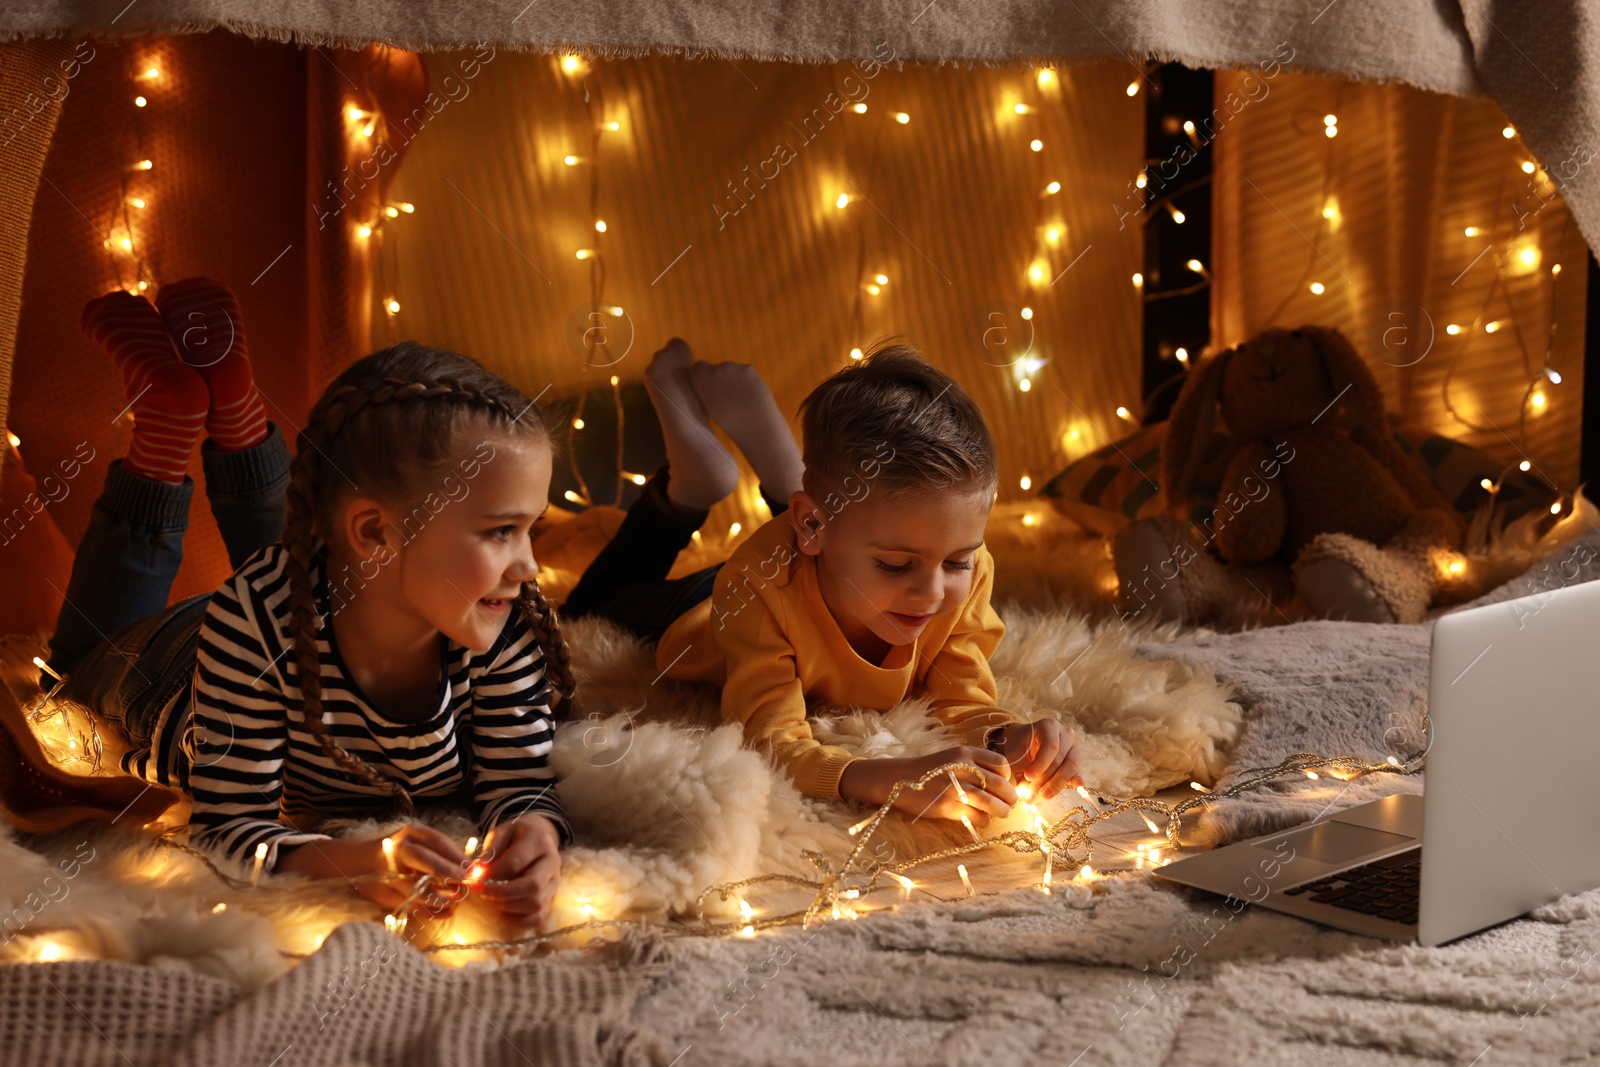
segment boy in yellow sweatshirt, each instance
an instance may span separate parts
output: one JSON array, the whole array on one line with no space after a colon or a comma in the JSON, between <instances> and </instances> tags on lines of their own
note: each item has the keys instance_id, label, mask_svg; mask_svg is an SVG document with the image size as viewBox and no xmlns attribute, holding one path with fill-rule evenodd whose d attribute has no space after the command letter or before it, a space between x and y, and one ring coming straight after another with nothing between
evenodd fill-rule
<instances>
[{"instance_id":1,"label":"boy in yellow sweatshirt","mask_svg":"<svg viewBox=\"0 0 1600 1067\"><path fill-rule=\"evenodd\" d=\"M997 479L994 446L980 411L962 389L905 345L883 346L818 385L802 404L803 457L765 384L748 365L695 361L685 343L674 338L652 361L645 380L662 423L668 458L565 604L568 617L601 614L656 643L657 668L667 677L720 684L724 720L743 724L747 742L770 754L807 796L882 804L894 783L956 760L984 768L959 791L947 778L901 793L896 806L914 814L986 823L989 815L1006 816L1017 797L1013 780L1029 782L1041 797L1081 783L1073 731L1051 716L1034 722L998 706L988 661L1005 630L990 604L993 562L982 541ZM862 758L815 740L806 717L810 708L890 708L911 695L925 698L956 744L921 758ZM711 432L712 421L726 430L750 461L774 517L737 548L726 563L672 582L664 577L713 504L735 488L739 468Z\"/></svg>"}]
</instances>

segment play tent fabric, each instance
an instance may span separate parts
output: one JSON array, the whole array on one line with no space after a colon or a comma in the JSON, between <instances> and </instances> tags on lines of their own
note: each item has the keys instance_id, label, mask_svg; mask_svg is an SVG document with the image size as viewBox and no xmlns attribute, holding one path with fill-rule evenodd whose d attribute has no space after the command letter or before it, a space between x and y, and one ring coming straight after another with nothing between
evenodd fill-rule
<instances>
[{"instance_id":1,"label":"play tent fabric","mask_svg":"<svg viewBox=\"0 0 1600 1067\"><path fill-rule=\"evenodd\" d=\"M1072 0L1062 5L1029 0L816 0L762 4L709 0L619 0L551 2L496 0L417 5L400 0L281 0L267 8L251 0L175 0L137 5L120 0L79 0L31 10L12 8L0 14L0 38L123 32L187 33L222 27L250 37L357 48L376 40L423 52L484 44L544 51L577 48L602 54L681 53L819 62L892 56L910 62L968 61L989 64L1121 58L1133 67L1149 57L1204 69L1256 66L1288 44L1303 67L1377 82L1396 81L1448 94L1488 93L1521 129L1540 160L1554 166L1600 143L1600 15L1584 0L1526 3L1521 0L1294 0L1234 0L1198 5L1183 0ZM1591 245L1600 234L1600 183L1587 165L1577 167L1565 193Z\"/></svg>"}]
</instances>

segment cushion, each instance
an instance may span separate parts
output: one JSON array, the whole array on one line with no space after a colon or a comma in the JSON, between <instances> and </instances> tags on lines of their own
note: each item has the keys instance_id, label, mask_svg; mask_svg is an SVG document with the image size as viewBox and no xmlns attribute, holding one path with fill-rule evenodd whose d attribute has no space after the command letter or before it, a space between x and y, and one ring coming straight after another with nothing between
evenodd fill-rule
<instances>
[{"instance_id":1,"label":"cushion","mask_svg":"<svg viewBox=\"0 0 1600 1067\"><path fill-rule=\"evenodd\" d=\"M1159 487L1162 447L1168 426L1164 421L1139 428L1130 435L1077 459L1045 484L1039 493L1061 514L1092 531L1112 537L1135 519L1153 516L1163 511ZM1488 501L1490 494L1482 486L1483 479L1501 482L1495 506L1506 522L1536 508L1547 508L1559 494L1540 479L1481 450L1390 414L1389 420L1396 443L1426 471L1443 496L1464 514L1473 512ZM1190 520L1202 524L1211 517L1225 469L1233 450L1231 439L1222 430L1214 430L1185 504Z\"/></svg>"}]
</instances>

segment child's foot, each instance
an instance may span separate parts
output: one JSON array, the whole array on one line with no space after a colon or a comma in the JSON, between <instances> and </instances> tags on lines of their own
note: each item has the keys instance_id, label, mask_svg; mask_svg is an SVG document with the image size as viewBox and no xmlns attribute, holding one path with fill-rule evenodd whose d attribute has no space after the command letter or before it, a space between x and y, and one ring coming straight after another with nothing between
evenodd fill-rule
<instances>
[{"instance_id":1,"label":"child's foot","mask_svg":"<svg viewBox=\"0 0 1600 1067\"><path fill-rule=\"evenodd\" d=\"M674 337L653 357L644 374L645 383L662 427L670 471L667 493L671 502L687 510L704 511L729 495L736 487L739 473L736 462L716 438L688 373L693 361L692 352L683 340Z\"/></svg>"},{"instance_id":2,"label":"child's foot","mask_svg":"<svg viewBox=\"0 0 1600 1067\"><path fill-rule=\"evenodd\" d=\"M191 455L207 417L210 399L202 376L179 360L161 317L145 298L118 289L90 302L82 313L81 326L88 338L108 351L120 371L135 419L132 443L122 465L125 470L155 480L181 486Z\"/></svg>"},{"instance_id":3,"label":"child's foot","mask_svg":"<svg viewBox=\"0 0 1600 1067\"><path fill-rule=\"evenodd\" d=\"M202 375L210 394L210 410L205 429L217 447L228 452L259 445L267 436L267 419L248 356L242 318L234 293L219 283L199 276L166 284L157 292L156 305L182 361Z\"/></svg>"},{"instance_id":4,"label":"child's foot","mask_svg":"<svg viewBox=\"0 0 1600 1067\"><path fill-rule=\"evenodd\" d=\"M804 467L801 454L787 422L759 373L748 364L726 362L715 364L697 361L690 368L690 379L709 417L732 437L752 466L763 488L769 496L786 501L792 493L801 489Z\"/></svg>"}]
</instances>

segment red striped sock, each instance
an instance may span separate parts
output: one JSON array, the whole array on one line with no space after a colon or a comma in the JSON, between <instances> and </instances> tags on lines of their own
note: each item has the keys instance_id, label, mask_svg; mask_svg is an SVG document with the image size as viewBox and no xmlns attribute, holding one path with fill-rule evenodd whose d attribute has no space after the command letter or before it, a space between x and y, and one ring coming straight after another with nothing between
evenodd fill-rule
<instances>
[{"instance_id":1,"label":"red striped sock","mask_svg":"<svg viewBox=\"0 0 1600 1067\"><path fill-rule=\"evenodd\" d=\"M201 276L162 285L155 302L183 361L203 376L210 393L210 413L205 428L218 449L237 451L258 445L268 435L267 419L248 355L242 318L235 295L223 285Z\"/></svg>"},{"instance_id":2,"label":"red striped sock","mask_svg":"<svg viewBox=\"0 0 1600 1067\"><path fill-rule=\"evenodd\" d=\"M179 360L159 314L146 299L118 289L88 303L80 322L87 337L107 350L120 370L135 418L132 444L122 466L127 471L172 484L182 484L191 454L205 422L210 401L203 378Z\"/></svg>"}]
</instances>

